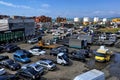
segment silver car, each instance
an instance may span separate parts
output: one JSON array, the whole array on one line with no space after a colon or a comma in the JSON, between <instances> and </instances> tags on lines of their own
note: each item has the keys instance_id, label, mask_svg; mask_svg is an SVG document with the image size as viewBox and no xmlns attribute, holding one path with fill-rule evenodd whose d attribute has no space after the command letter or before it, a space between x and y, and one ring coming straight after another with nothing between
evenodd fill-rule
<instances>
[{"instance_id":1,"label":"silver car","mask_svg":"<svg viewBox=\"0 0 120 80\"><path fill-rule=\"evenodd\" d=\"M32 68L38 72L42 75L44 72L44 67L41 66L35 63L31 64L26 64L22 66L22 69Z\"/></svg>"},{"instance_id":2,"label":"silver car","mask_svg":"<svg viewBox=\"0 0 120 80\"><path fill-rule=\"evenodd\" d=\"M56 65L50 60L46 60L48 59L44 60L40 60L36 62L36 64L40 64L39 65L44 67L48 70L55 70L56 69Z\"/></svg>"},{"instance_id":3,"label":"silver car","mask_svg":"<svg viewBox=\"0 0 120 80\"><path fill-rule=\"evenodd\" d=\"M33 38L27 41L29 44L38 42L38 38Z\"/></svg>"}]
</instances>

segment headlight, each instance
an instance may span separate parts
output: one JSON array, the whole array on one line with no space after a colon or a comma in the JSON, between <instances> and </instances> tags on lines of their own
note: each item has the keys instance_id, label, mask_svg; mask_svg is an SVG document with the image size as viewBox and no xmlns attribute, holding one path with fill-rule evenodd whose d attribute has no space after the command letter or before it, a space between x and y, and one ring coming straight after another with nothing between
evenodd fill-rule
<instances>
[{"instance_id":1,"label":"headlight","mask_svg":"<svg viewBox=\"0 0 120 80\"><path fill-rule=\"evenodd\" d=\"M33 76L33 79L35 79L35 76Z\"/></svg>"},{"instance_id":2,"label":"headlight","mask_svg":"<svg viewBox=\"0 0 120 80\"><path fill-rule=\"evenodd\" d=\"M11 66L9 67L13 68L15 67Z\"/></svg>"}]
</instances>

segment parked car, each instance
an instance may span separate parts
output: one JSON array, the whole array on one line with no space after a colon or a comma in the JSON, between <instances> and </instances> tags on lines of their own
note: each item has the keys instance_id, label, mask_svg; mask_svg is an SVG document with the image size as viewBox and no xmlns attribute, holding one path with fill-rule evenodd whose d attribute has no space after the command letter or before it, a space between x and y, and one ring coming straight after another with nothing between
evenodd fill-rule
<instances>
[{"instance_id":1,"label":"parked car","mask_svg":"<svg viewBox=\"0 0 120 80\"><path fill-rule=\"evenodd\" d=\"M3 52L4 50L3 46L0 46L0 52Z\"/></svg>"},{"instance_id":2,"label":"parked car","mask_svg":"<svg viewBox=\"0 0 120 80\"><path fill-rule=\"evenodd\" d=\"M6 59L8 60L1 61L0 64L2 66L8 68L12 70L17 70L21 68L21 65L13 60L11 59Z\"/></svg>"},{"instance_id":3,"label":"parked car","mask_svg":"<svg viewBox=\"0 0 120 80\"><path fill-rule=\"evenodd\" d=\"M2 75L0 76L0 80L19 80L19 76L18 78L15 74L10 74L6 75Z\"/></svg>"},{"instance_id":4,"label":"parked car","mask_svg":"<svg viewBox=\"0 0 120 80\"><path fill-rule=\"evenodd\" d=\"M38 73L40 72L38 72L32 68L28 68L26 69L21 69L17 71L16 75L21 76L29 80L35 80L41 77L42 76Z\"/></svg>"},{"instance_id":5,"label":"parked car","mask_svg":"<svg viewBox=\"0 0 120 80\"><path fill-rule=\"evenodd\" d=\"M6 44L4 47L4 51L9 52L13 52L20 49L21 48L14 44Z\"/></svg>"},{"instance_id":6,"label":"parked car","mask_svg":"<svg viewBox=\"0 0 120 80\"><path fill-rule=\"evenodd\" d=\"M26 64L22 66L22 69L32 68L38 72L40 73L38 74L42 75L44 72L44 67L41 66L35 63L31 64Z\"/></svg>"},{"instance_id":7,"label":"parked car","mask_svg":"<svg viewBox=\"0 0 120 80\"><path fill-rule=\"evenodd\" d=\"M5 69L1 67L0 68L0 76L6 73Z\"/></svg>"},{"instance_id":8,"label":"parked car","mask_svg":"<svg viewBox=\"0 0 120 80\"><path fill-rule=\"evenodd\" d=\"M31 62L30 58L27 57L23 52L24 51L20 52L22 51L16 51L13 55L14 60L20 62L25 63L27 63Z\"/></svg>"},{"instance_id":9,"label":"parked car","mask_svg":"<svg viewBox=\"0 0 120 80\"><path fill-rule=\"evenodd\" d=\"M83 54L86 58L89 58L90 56L89 52L90 54L89 50L85 49L81 49L80 48L79 53Z\"/></svg>"},{"instance_id":10,"label":"parked car","mask_svg":"<svg viewBox=\"0 0 120 80\"><path fill-rule=\"evenodd\" d=\"M84 62L86 61L84 54L80 54L82 53L79 51L72 51L70 56L69 57L74 60L80 60Z\"/></svg>"},{"instance_id":11,"label":"parked car","mask_svg":"<svg viewBox=\"0 0 120 80\"><path fill-rule=\"evenodd\" d=\"M38 38L33 38L27 41L29 44L35 43L39 41Z\"/></svg>"},{"instance_id":12,"label":"parked car","mask_svg":"<svg viewBox=\"0 0 120 80\"><path fill-rule=\"evenodd\" d=\"M60 36L60 33L56 32L53 32L52 35L55 36Z\"/></svg>"},{"instance_id":13,"label":"parked car","mask_svg":"<svg viewBox=\"0 0 120 80\"><path fill-rule=\"evenodd\" d=\"M36 62L36 64L40 64L39 65L44 67L48 70L55 70L56 69L56 65L50 60L46 59L44 60L40 60Z\"/></svg>"},{"instance_id":14,"label":"parked car","mask_svg":"<svg viewBox=\"0 0 120 80\"><path fill-rule=\"evenodd\" d=\"M39 49L31 49L28 51L34 55L43 55L47 52L45 50Z\"/></svg>"},{"instance_id":15,"label":"parked car","mask_svg":"<svg viewBox=\"0 0 120 80\"><path fill-rule=\"evenodd\" d=\"M50 54L51 55L57 56L57 54L59 54L61 52L68 53L69 51L67 47L63 46L61 46L51 49Z\"/></svg>"},{"instance_id":16,"label":"parked car","mask_svg":"<svg viewBox=\"0 0 120 80\"><path fill-rule=\"evenodd\" d=\"M21 53L27 56L28 57L32 57L33 56L32 53L29 52L29 51L22 49L21 50L17 50L15 53L19 53L17 54Z\"/></svg>"},{"instance_id":17,"label":"parked car","mask_svg":"<svg viewBox=\"0 0 120 80\"><path fill-rule=\"evenodd\" d=\"M7 59L9 59L9 57L5 55L0 55L0 61Z\"/></svg>"}]
</instances>

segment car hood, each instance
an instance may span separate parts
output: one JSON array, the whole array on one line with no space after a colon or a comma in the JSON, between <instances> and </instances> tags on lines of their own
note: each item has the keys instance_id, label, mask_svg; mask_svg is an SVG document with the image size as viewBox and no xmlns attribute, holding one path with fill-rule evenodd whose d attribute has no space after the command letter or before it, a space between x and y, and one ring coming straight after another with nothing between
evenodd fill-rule
<instances>
[{"instance_id":1,"label":"car hood","mask_svg":"<svg viewBox=\"0 0 120 80\"><path fill-rule=\"evenodd\" d=\"M42 67L40 67L35 70L39 72L40 72L44 70L44 68Z\"/></svg>"},{"instance_id":2,"label":"car hood","mask_svg":"<svg viewBox=\"0 0 120 80\"><path fill-rule=\"evenodd\" d=\"M29 62L32 61L28 58L24 58L22 59L21 60L21 61L25 62Z\"/></svg>"},{"instance_id":3,"label":"car hood","mask_svg":"<svg viewBox=\"0 0 120 80\"><path fill-rule=\"evenodd\" d=\"M47 52L43 50L38 53L40 53L45 54Z\"/></svg>"},{"instance_id":4,"label":"car hood","mask_svg":"<svg viewBox=\"0 0 120 80\"><path fill-rule=\"evenodd\" d=\"M16 68L21 66L19 65L21 64L16 63L13 64L9 66L12 67Z\"/></svg>"}]
</instances>

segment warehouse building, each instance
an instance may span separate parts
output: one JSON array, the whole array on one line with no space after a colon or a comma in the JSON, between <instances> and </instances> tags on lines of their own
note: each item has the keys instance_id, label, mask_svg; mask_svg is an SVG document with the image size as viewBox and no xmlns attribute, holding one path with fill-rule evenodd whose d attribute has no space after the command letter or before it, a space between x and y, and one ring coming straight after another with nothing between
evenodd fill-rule
<instances>
[{"instance_id":1,"label":"warehouse building","mask_svg":"<svg viewBox=\"0 0 120 80\"><path fill-rule=\"evenodd\" d=\"M5 19L0 19L0 42L3 42L1 43L8 41L6 42L16 40L22 40L29 36L34 35L35 35L35 24L34 19L20 18L15 19L17 18L13 19L15 18L3 18Z\"/></svg>"}]
</instances>

